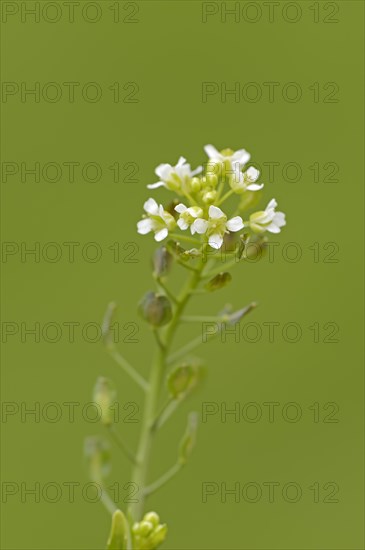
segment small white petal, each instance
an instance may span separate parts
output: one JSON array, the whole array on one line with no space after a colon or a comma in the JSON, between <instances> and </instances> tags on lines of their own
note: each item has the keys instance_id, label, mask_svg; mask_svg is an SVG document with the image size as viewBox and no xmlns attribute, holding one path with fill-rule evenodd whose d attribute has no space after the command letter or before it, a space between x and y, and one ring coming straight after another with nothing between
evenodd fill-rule
<instances>
[{"instance_id":1,"label":"small white petal","mask_svg":"<svg viewBox=\"0 0 365 550\"><path fill-rule=\"evenodd\" d=\"M219 234L214 234L209 237L209 241L208 241L210 246L215 249L219 249L222 245L223 241L223 237Z\"/></svg>"},{"instance_id":2,"label":"small white petal","mask_svg":"<svg viewBox=\"0 0 365 550\"><path fill-rule=\"evenodd\" d=\"M244 226L242 218L240 216L236 216L230 220L228 220L226 226L229 231L234 232L241 230L243 227Z\"/></svg>"},{"instance_id":3,"label":"small white petal","mask_svg":"<svg viewBox=\"0 0 365 550\"><path fill-rule=\"evenodd\" d=\"M185 164L186 160L184 157L180 157L176 166L176 167L180 167Z\"/></svg>"},{"instance_id":4,"label":"small white petal","mask_svg":"<svg viewBox=\"0 0 365 550\"><path fill-rule=\"evenodd\" d=\"M186 230L189 226L189 225L187 221L181 218L179 218L177 222L177 224L181 230Z\"/></svg>"},{"instance_id":5,"label":"small white petal","mask_svg":"<svg viewBox=\"0 0 365 550\"><path fill-rule=\"evenodd\" d=\"M191 176L194 176L202 172L203 168L202 166L199 166L191 172Z\"/></svg>"},{"instance_id":6,"label":"small white petal","mask_svg":"<svg viewBox=\"0 0 365 550\"><path fill-rule=\"evenodd\" d=\"M200 234L204 234L207 230L209 225L208 221L201 218L199 218L195 220L192 225L194 228L194 232L196 232Z\"/></svg>"},{"instance_id":7,"label":"small white petal","mask_svg":"<svg viewBox=\"0 0 365 550\"><path fill-rule=\"evenodd\" d=\"M161 180L166 180L168 177L172 169L172 168L170 164L163 163L165 164L160 164L155 170L156 175L158 175L159 176Z\"/></svg>"},{"instance_id":8,"label":"small white petal","mask_svg":"<svg viewBox=\"0 0 365 550\"><path fill-rule=\"evenodd\" d=\"M232 160L231 158L232 163L237 162L242 166L248 162L250 160L251 156L246 150L242 149L237 151L232 155Z\"/></svg>"},{"instance_id":9,"label":"small white petal","mask_svg":"<svg viewBox=\"0 0 365 550\"><path fill-rule=\"evenodd\" d=\"M207 144L209 145L204 146L204 150L210 159L220 159L221 161L222 156L214 146L210 144Z\"/></svg>"},{"instance_id":10,"label":"small white petal","mask_svg":"<svg viewBox=\"0 0 365 550\"><path fill-rule=\"evenodd\" d=\"M164 182L160 181L156 182L157 183L147 185L147 188L151 189L155 189L161 187L161 186L165 186Z\"/></svg>"},{"instance_id":11,"label":"small white petal","mask_svg":"<svg viewBox=\"0 0 365 550\"><path fill-rule=\"evenodd\" d=\"M190 217L196 218L201 217L199 216L203 215L203 211L200 207L196 206L192 207L190 207L187 209L189 214L192 216Z\"/></svg>"},{"instance_id":12,"label":"small white petal","mask_svg":"<svg viewBox=\"0 0 365 550\"><path fill-rule=\"evenodd\" d=\"M268 204L265 210L267 210L273 208L273 209L277 207L278 205L275 199L273 198Z\"/></svg>"},{"instance_id":13,"label":"small white petal","mask_svg":"<svg viewBox=\"0 0 365 550\"><path fill-rule=\"evenodd\" d=\"M155 233L155 239L158 243L159 242L166 238L168 234L168 229L166 228L164 228Z\"/></svg>"},{"instance_id":14,"label":"small white petal","mask_svg":"<svg viewBox=\"0 0 365 550\"><path fill-rule=\"evenodd\" d=\"M150 198L145 202L143 207L145 211L149 214L153 215L157 215L158 213L158 206L156 201L152 198Z\"/></svg>"},{"instance_id":15,"label":"small white petal","mask_svg":"<svg viewBox=\"0 0 365 550\"><path fill-rule=\"evenodd\" d=\"M278 227L275 223L271 223L270 225L265 228L268 232L273 233L280 233L280 227Z\"/></svg>"},{"instance_id":16,"label":"small white petal","mask_svg":"<svg viewBox=\"0 0 365 550\"><path fill-rule=\"evenodd\" d=\"M213 205L212 204L209 208L209 217L212 219L218 219L224 217L225 215L221 209Z\"/></svg>"},{"instance_id":17,"label":"small white petal","mask_svg":"<svg viewBox=\"0 0 365 550\"><path fill-rule=\"evenodd\" d=\"M285 214L282 212L276 212L274 217L273 219L273 223L274 223L279 227L285 226L286 225Z\"/></svg>"},{"instance_id":18,"label":"small white petal","mask_svg":"<svg viewBox=\"0 0 365 550\"><path fill-rule=\"evenodd\" d=\"M251 166L251 168L250 166L246 172L247 179L248 178L251 182L256 182L260 175L259 169L258 171L255 167Z\"/></svg>"},{"instance_id":19,"label":"small white petal","mask_svg":"<svg viewBox=\"0 0 365 550\"><path fill-rule=\"evenodd\" d=\"M258 184L252 183L245 188L248 190L253 191L257 191L263 188L264 186L264 184Z\"/></svg>"},{"instance_id":20,"label":"small white petal","mask_svg":"<svg viewBox=\"0 0 365 550\"><path fill-rule=\"evenodd\" d=\"M143 235L149 233L152 229L152 220L151 220L147 218L142 220L137 223L137 229L138 233Z\"/></svg>"},{"instance_id":21,"label":"small white petal","mask_svg":"<svg viewBox=\"0 0 365 550\"><path fill-rule=\"evenodd\" d=\"M181 214L182 213L186 211L187 210L189 209L182 203L180 203L176 206L175 207L175 211L176 211Z\"/></svg>"}]
</instances>

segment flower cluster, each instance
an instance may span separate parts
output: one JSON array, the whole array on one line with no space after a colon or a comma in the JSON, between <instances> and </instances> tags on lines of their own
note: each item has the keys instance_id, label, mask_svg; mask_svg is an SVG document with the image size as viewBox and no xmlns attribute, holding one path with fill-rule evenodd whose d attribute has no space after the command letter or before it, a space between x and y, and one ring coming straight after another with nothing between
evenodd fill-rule
<instances>
[{"instance_id":1,"label":"flower cluster","mask_svg":"<svg viewBox=\"0 0 365 550\"><path fill-rule=\"evenodd\" d=\"M177 227L182 231L190 230L191 235L200 235L202 242L207 242L213 249L220 249L226 234L250 230L254 233L261 234L265 232L278 233L286 223L284 213L276 211L277 203L273 198L264 210L252 213L246 221L238 214L253 202L241 200L233 215L229 218L220 207L231 195L245 195L249 198L263 188L263 184L256 183L260 175L259 171L252 166L246 167L251 155L243 149L234 152L228 148L219 152L213 145L205 145L205 151L209 157L204 173L201 165L193 171L184 157L180 157L176 166L161 164L156 169L156 174L160 178L158 182L146 186L150 189L162 187L174 192L180 197L184 197L184 202L174 203L166 209L150 197L144 204L145 215L137 225L138 233L143 234L153 232L156 241L162 241L170 235L177 237L173 232Z\"/></svg>"}]
</instances>

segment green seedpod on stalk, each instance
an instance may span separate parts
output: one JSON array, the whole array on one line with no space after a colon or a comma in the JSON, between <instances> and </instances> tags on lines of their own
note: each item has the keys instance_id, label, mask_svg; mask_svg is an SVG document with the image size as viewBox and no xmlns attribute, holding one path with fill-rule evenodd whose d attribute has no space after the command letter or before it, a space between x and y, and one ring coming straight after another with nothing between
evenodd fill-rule
<instances>
[{"instance_id":1,"label":"green seedpod on stalk","mask_svg":"<svg viewBox=\"0 0 365 550\"><path fill-rule=\"evenodd\" d=\"M164 295L158 294L152 291L150 291L143 297L138 306L138 310L142 318L154 327L160 327L168 323L172 317L172 307L168 298Z\"/></svg>"},{"instance_id":2,"label":"green seedpod on stalk","mask_svg":"<svg viewBox=\"0 0 365 550\"><path fill-rule=\"evenodd\" d=\"M111 530L107 544L107 550L127 550L128 546L128 542L130 537L129 529L129 525L127 520L125 516L121 510L117 509L114 513L112 517L112 523Z\"/></svg>"},{"instance_id":3,"label":"green seedpod on stalk","mask_svg":"<svg viewBox=\"0 0 365 550\"><path fill-rule=\"evenodd\" d=\"M252 261L257 261L261 259L266 252L268 240L267 236L260 236L260 237L249 240L244 249L241 258L243 258Z\"/></svg>"},{"instance_id":4,"label":"green seedpod on stalk","mask_svg":"<svg viewBox=\"0 0 365 550\"><path fill-rule=\"evenodd\" d=\"M101 422L106 426L110 426L114 421L114 417L113 413L112 406L115 403L117 394L114 383L110 380L104 377L99 377L94 387L93 396L93 400L100 410L101 414Z\"/></svg>"},{"instance_id":5,"label":"green seedpod on stalk","mask_svg":"<svg viewBox=\"0 0 365 550\"><path fill-rule=\"evenodd\" d=\"M195 412L191 412L188 417L188 422L186 431L181 441L179 449L179 456L178 460L181 465L185 465L189 458L195 445L196 439L197 428L198 420L198 414Z\"/></svg>"},{"instance_id":6,"label":"green seedpod on stalk","mask_svg":"<svg viewBox=\"0 0 365 550\"><path fill-rule=\"evenodd\" d=\"M103 480L110 473L111 467L111 456L109 443L103 438L99 436L91 436L86 439L84 445L84 453L89 469L91 479L96 482Z\"/></svg>"},{"instance_id":7,"label":"green seedpod on stalk","mask_svg":"<svg viewBox=\"0 0 365 550\"><path fill-rule=\"evenodd\" d=\"M232 277L230 273L226 272L222 272L213 277L205 286L206 290L210 292L212 292L220 289L227 285L232 279Z\"/></svg>"},{"instance_id":8,"label":"green seedpod on stalk","mask_svg":"<svg viewBox=\"0 0 365 550\"><path fill-rule=\"evenodd\" d=\"M154 274L157 278L166 276L170 269L172 264L173 258L165 245L161 247L157 248L153 256L153 262Z\"/></svg>"},{"instance_id":9,"label":"green seedpod on stalk","mask_svg":"<svg viewBox=\"0 0 365 550\"><path fill-rule=\"evenodd\" d=\"M185 364L179 366L172 370L167 379L167 384L168 390L173 399L181 399L187 396L197 385L202 378L203 372L201 367L197 365Z\"/></svg>"}]
</instances>

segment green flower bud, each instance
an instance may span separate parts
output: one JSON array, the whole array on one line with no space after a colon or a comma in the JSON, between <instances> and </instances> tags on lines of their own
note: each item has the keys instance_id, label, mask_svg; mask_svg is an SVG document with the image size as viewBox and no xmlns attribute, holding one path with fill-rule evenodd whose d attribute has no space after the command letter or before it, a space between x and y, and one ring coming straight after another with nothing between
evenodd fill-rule
<instances>
[{"instance_id":1,"label":"green flower bud","mask_svg":"<svg viewBox=\"0 0 365 550\"><path fill-rule=\"evenodd\" d=\"M154 529L154 525L151 522L142 520L139 525L138 533L141 537L145 538L149 536L153 530Z\"/></svg>"},{"instance_id":2,"label":"green flower bud","mask_svg":"<svg viewBox=\"0 0 365 550\"><path fill-rule=\"evenodd\" d=\"M198 368L191 365L180 365L170 373L168 377L167 384L170 394L174 399L178 399L182 398L194 388L198 381L199 375Z\"/></svg>"},{"instance_id":3,"label":"green flower bud","mask_svg":"<svg viewBox=\"0 0 365 550\"><path fill-rule=\"evenodd\" d=\"M172 256L164 245L156 250L153 257L153 261L154 273L156 277L161 277L165 276L169 272L172 262Z\"/></svg>"},{"instance_id":4,"label":"green flower bud","mask_svg":"<svg viewBox=\"0 0 365 550\"><path fill-rule=\"evenodd\" d=\"M215 188L218 182L218 178L216 174L211 173L207 173L205 179L207 186Z\"/></svg>"},{"instance_id":5,"label":"green flower bud","mask_svg":"<svg viewBox=\"0 0 365 550\"><path fill-rule=\"evenodd\" d=\"M209 281L205 286L206 289L210 292L212 292L220 289L227 285L232 279L232 277L230 273L226 272L223 272L218 274Z\"/></svg>"},{"instance_id":6,"label":"green flower bud","mask_svg":"<svg viewBox=\"0 0 365 550\"><path fill-rule=\"evenodd\" d=\"M195 445L197 428L197 421L198 417L197 413L193 412L188 415L188 423L186 431L181 441L179 451L179 464L185 465L187 462Z\"/></svg>"},{"instance_id":7,"label":"green flower bud","mask_svg":"<svg viewBox=\"0 0 365 550\"><path fill-rule=\"evenodd\" d=\"M154 512L149 512L144 516L142 521L134 524L132 528L133 540L133 548L140 550L156 550L159 545L165 540L167 532L167 526L164 524L160 524L160 517Z\"/></svg>"},{"instance_id":8,"label":"green flower bud","mask_svg":"<svg viewBox=\"0 0 365 550\"><path fill-rule=\"evenodd\" d=\"M113 412L111 408L116 399L116 392L114 384L108 379L103 377L99 377L95 385L93 395L93 401L97 404L101 411L101 421L104 425L109 426L113 423Z\"/></svg>"},{"instance_id":9,"label":"green flower bud","mask_svg":"<svg viewBox=\"0 0 365 550\"><path fill-rule=\"evenodd\" d=\"M111 464L110 445L106 440L98 436L92 436L85 439L84 452L88 465L91 479L95 482L99 482L107 476L111 469Z\"/></svg>"},{"instance_id":10,"label":"green flower bud","mask_svg":"<svg viewBox=\"0 0 365 550\"><path fill-rule=\"evenodd\" d=\"M171 303L165 295L160 295L150 291L144 296L138 306L138 310L143 319L155 327L159 327L168 323L172 317L172 310Z\"/></svg>"},{"instance_id":11,"label":"green flower bud","mask_svg":"<svg viewBox=\"0 0 365 550\"><path fill-rule=\"evenodd\" d=\"M152 549L156 549L159 545L163 543L166 538L167 534L167 526L166 524L162 524L157 526L151 536L150 534L149 540Z\"/></svg>"},{"instance_id":12,"label":"green flower bud","mask_svg":"<svg viewBox=\"0 0 365 550\"><path fill-rule=\"evenodd\" d=\"M213 190L204 193L202 198L203 202L207 204L211 204L214 203L217 197L217 191Z\"/></svg>"},{"instance_id":13,"label":"green flower bud","mask_svg":"<svg viewBox=\"0 0 365 550\"><path fill-rule=\"evenodd\" d=\"M200 191L201 187L201 180L197 177L193 177L190 183L191 189L192 192L195 193L199 191Z\"/></svg>"},{"instance_id":14,"label":"green flower bud","mask_svg":"<svg viewBox=\"0 0 365 550\"><path fill-rule=\"evenodd\" d=\"M111 530L107 544L107 550L126 550L128 546L129 532L129 528L128 523L122 511L118 509L114 513L112 517L112 523Z\"/></svg>"},{"instance_id":15,"label":"green flower bud","mask_svg":"<svg viewBox=\"0 0 365 550\"><path fill-rule=\"evenodd\" d=\"M146 514L145 513L143 520L151 523L155 529L159 524L160 520L160 519L157 513L152 511Z\"/></svg>"}]
</instances>

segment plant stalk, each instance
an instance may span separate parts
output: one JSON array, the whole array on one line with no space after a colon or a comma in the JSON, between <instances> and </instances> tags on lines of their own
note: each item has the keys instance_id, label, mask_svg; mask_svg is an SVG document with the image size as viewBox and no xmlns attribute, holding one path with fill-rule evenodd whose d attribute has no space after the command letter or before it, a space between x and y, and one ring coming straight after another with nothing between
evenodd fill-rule
<instances>
[{"instance_id":1,"label":"plant stalk","mask_svg":"<svg viewBox=\"0 0 365 550\"><path fill-rule=\"evenodd\" d=\"M147 484L147 478L153 441L155 432L153 424L159 409L159 399L167 364L166 359L182 314L188 302L193 290L197 287L201 278L204 266L204 262L201 260L199 265L189 279L178 300L173 317L165 332L165 339L162 341L163 345L158 346L155 357L152 364L148 389L146 395L141 431L137 454L137 462L133 469L132 476L132 480L139 488L139 494L138 502L132 503L129 508L129 515L133 521L141 521L144 511L146 497L144 490Z\"/></svg>"}]
</instances>

